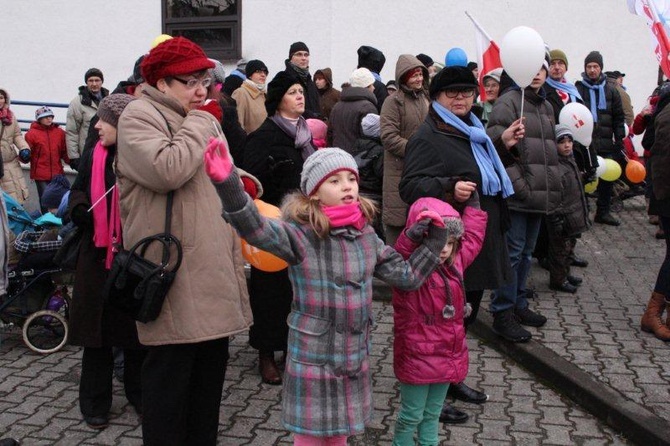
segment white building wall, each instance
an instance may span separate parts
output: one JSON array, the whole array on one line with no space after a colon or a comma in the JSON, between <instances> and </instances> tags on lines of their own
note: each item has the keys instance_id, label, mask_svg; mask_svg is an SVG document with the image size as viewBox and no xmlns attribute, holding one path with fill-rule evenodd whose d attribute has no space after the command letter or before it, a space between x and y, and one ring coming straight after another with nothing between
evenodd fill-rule
<instances>
[{"instance_id":1,"label":"white building wall","mask_svg":"<svg viewBox=\"0 0 670 446\"><path fill-rule=\"evenodd\" d=\"M640 109L656 83L657 67L650 44L650 34L642 18L628 13L625 0L411 0L242 0L242 41L243 57L261 59L269 66L271 77L284 66L290 44L300 39L310 47L312 72L319 68L332 67L336 86L348 79L357 62L356 49L363 44L373 46L383 51L387 59L382 75L384 82L394 77L395 63L400 54L424 52L440 62L450 47L462 47L473 61L476 57L473 25L463 12L467 9L499 44L509 29L519 25L530 26L537 30L551 47L562 48L567 54L570 62L568 78L575 81L583 69L583 59L590 50L597 49L603 54L605 70L619 70L627 74L625 81L636 109ZM136 58L148 49L153 39L161 33L161 2L156 0L0 0L4 36L0 41L0 52L4 63L0 72L0 83L15 99L56 102L69 102L83 82L83 73L93 65L105 73L105 86L111 90L117 83L130 75ZM28 110L15 109L23 117L32 117L33 107Z\"/></svg>"}]
</instances>

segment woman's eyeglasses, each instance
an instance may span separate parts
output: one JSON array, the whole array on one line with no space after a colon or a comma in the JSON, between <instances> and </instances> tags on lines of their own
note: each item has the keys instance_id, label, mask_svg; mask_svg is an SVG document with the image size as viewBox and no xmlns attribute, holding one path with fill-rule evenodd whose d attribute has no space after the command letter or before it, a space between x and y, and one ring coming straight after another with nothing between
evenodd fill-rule
<instances>
[{"instance_id":1,"label":"woman's eyeglasses","mask_svg":"<svg viewBox=\"0 0 670 446\"><path fill-rule=\"evenodd\" d=\"M459 94L464 98L469 98L474 96L475 94L475 90L473 89L445 89L444 91L447 97L450 98L456 98Z\"/></svg>"},{"instance_id":2,"label":"woman's eyeglasses","mask_svg":"<svg viewBox=\"0 0 670 446\"><path fill-rule=\"evenodd\" d=\"M194 89L201 85L205 88L208 88L211 84L212 78L208 77L200 79L195 78L191 78L187 80L182 79L177 77L172 78L185 85L187 89Z\"/></svg>"}]
</instances>

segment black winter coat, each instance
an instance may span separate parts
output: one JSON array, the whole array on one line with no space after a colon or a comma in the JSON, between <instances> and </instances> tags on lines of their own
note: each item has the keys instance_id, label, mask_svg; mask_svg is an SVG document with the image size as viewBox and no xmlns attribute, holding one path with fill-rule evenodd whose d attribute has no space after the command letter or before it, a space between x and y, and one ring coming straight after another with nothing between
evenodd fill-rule
<instances>
[{"instance_id":1,"label":"black winter coat","mask_svg":"<svg viewBox=\"0 0 670 446\"><path fill-rule=\"evenodd\" d=\"M445 200L461 211L463 206L453 200L453 190L457 181L462 180L472 181L477 184L481 208L488 213L488 221L482 250L475 260L465 272L465 287L467 291L490 289L496 289L511 282L512 275L505 235L510 223L507 205L501 194L494 196L483 195L481 174L473 154L469 139L457 130L443 122L431 107L425 121L410 138L406 146L402 178L400 182L400 196L409 206L421 197L431 197Z\"/></svg>"},{"instance_id":2,"label":"black winter coat","mask_svg":"<svg viewBox=\"0 0 670 446\"><path fill-rule=\"evenodd\" d=\"M584 101L584 105L590 109L591 105L590 90L585 84L594 85L605 81L606 110L597 110L598 118L598 122L594 122L593 137L591 146L591 150L599 155L611 157L615 159L623 159L623 139L625 136L625 121L621 98L617 90L607 83L606 77L603 73L598 81L594 82L587 78L583 74L583 79L575 84ZM599 98L599 92L595 91L596 104Z\"/></svg>"},{"instance_id":3,"label":"black winter coat","mask_svg":"<svg viewBox=\"0 0 670 446\"><path fill-rule=\"evenodd\" d=\"M336 104L331 112L328 127L327 141L329 146L338 147L348 152L353 154L352 149L357 139L362 136L361 123L362 119L369 113L378 114L376 99L372 92L366 88L358 87L350 87L341 92L340 101Z\"/></svg>"},{"instance_id":4,"label":"black winter coat","mask_svg":"<svg viewBox=\"0 0 670 446\"><path fill-rule=\"evenodd\" d=\"M524 111L525 137L509 150L502 144L501 135L520 116L521 92L518 88L510 88L497 99L490 114L486 132L494 143L514 187L514 194L508 201L510 209L520 212L541 213L546 214L555 212L560 204L560 179L558 155L555 137L555 129L554 113L550 104L540 95L529 88L525 89Z\"/></svg>"},{"instance_id":5,"label":"black winter coat","mask_svg":"<svg viewBox=\"0 0 670 446\"><path fill-rule=\"evenodd\" d=\"M261 182L263 189L263 200L275 206L280 206L281 201L286 194L300 188L300 177L304 161L300 149L295 147L294 139L289 136L268 117L259 128L248 135L242 159L238 164L242 169L255 176Z\"/></svg>"},{"instance_id":6,"label":"black winter coat","mask_svg":"<svg viewBox=\"0 0 670 446\"><path fill-rule=\"evenodd\" d=\"M670 105L670 96L659 100L654 121L655 135L654 142L651 151L651 156L649 160L651 167L652 194L650 201L649 213L652 215L658 215L666 217L670 217Z\"/></svg>"},{"instance_id":7,"label":"black winter coat","mask_svg":"<svg viewBox=\"0 0 670 446\"><path fill-rule=\"evenodd\" d=\"M359 173L359 186L360 192L370 194L379 195L380 199L383 191L383 175L384 149L380 139L363 136L355 141L352 151L358 167Z\"/></svg>"},{"instance_id":8,"label":"black winter coat","mask_svg":"<svg viewBox=\"0 0 670 446\"><path fill-rule=\"evenodd\" d=\"M561 174L562 193L561 206L558 213L562 215L562 235L569 237L575 236L582 233L588 229L591 225L588 215L588 210L581 178L581 174L575 161L573 155L569 156L559 156L559 166Z\"/></svg>"},{"instance_id":9,"label":"black winter coat","mask_svg":"<svg viewBox=\"0 0 670 446\"><path fill-rule=\"evenodd\" d=\"M72 304L70 309L69 328L70 326L69 342L74 345L89 347L104 347L140 348L135 321L128 316L105 303L102 292L108 273L105 267L106 248L96 248L93 241L93 225L92 214L85 211L91 206L90 191L93 149L88 149L81 155L78 173L71 190L68 205L68 214L83 233L75 274ZM108 190L116 181L113 166L117 147L109 147L105 168L105 186ZM99 205L107 205L109 213L111 198L111 192Z\"/></svg>"}]
</instances>

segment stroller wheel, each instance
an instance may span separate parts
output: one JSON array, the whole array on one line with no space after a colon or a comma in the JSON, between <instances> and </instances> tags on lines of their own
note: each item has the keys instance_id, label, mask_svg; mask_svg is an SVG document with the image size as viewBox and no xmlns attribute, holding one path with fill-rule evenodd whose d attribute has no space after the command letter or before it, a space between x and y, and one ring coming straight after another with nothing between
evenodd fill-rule
<instances>
[{"instance_id":1,"label":"stroller wheel","mask_svg":"<svg viewBox=\"0 0 670 446\"><path fill-rule=\"evenodd\" d=\"M23 339L26 345L32 350L38 353L46 354L55 352L59 350L66 344L69 331L69 326L64 316L57 312L47 310L43 310L34 313L29 316L23 326Z\"/></svg>"}]
</instances>

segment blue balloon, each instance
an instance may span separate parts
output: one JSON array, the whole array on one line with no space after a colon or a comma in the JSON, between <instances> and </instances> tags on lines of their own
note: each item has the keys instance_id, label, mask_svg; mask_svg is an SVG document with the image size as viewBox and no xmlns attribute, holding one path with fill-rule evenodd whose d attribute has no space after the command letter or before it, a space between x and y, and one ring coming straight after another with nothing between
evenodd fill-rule
<instances>
[{"instance_id":1,"label":"blue balloon","mask_svg":"<svg viewBox=\"0 0 670 446\"><path fill-rule=\"evenodd\" d=\"M451 49L446 53L445 60L445 66L447 67L456 66L467 67L468 62L468 58L465 52L462 48L455 47Z\"/></svg>"}]
</instances>

